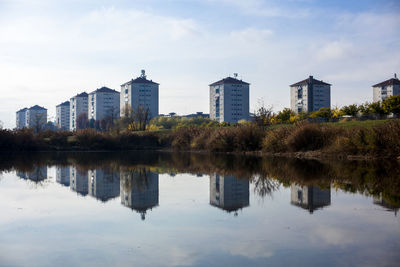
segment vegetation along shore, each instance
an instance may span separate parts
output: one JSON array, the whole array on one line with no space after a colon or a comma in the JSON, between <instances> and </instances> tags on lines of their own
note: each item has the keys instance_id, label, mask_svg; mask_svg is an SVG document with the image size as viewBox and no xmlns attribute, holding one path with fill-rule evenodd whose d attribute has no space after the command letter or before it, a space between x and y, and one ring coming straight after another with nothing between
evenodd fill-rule
<instances>
[{"instance_id":1,"label":"vegetation along shore","mask_svg":"<svg viewBox=\"0 0 400 267\"><path fill-rule=\"evenodd\" d=\"M290 110L286 109L276 114L265 108L259 108L251 122L240 122L235 124L219 123L207 118L158 117L148 122L141 120L136 120L135 114L108 123L104 129L98 129L87 126L73 132L67 131L46 131L36 132L32 129L12 130L0 130L0 151L83 151L102 150L106 151L131 150L162 150L251 153L290 157L318 158L325 157L354 158L400 158L400 127L399 110L395 109L396 105L389 111L385 111L386 107L373 103L368 106L360 106L352 105L339 110L323 109L310 114L293 114ZM390 112L394 118L385 118Z\"/></svg>"}]
</instances>

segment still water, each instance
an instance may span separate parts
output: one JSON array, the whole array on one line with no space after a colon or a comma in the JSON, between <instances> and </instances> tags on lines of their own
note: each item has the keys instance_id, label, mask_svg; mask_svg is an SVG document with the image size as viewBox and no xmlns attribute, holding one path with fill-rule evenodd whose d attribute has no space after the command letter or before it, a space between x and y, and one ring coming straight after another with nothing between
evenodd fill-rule
<instances>
[{"instance_id":1,"label":"still water","mask_svg":"<svg viewBox=\"0 0 400 267\"><path fill-rule=\"evenodd\" d=\"M132 152L128 153L48 153L0 155L0 266L400 266L400 168L397 162L327 162L202 154Z\"/></svg>"}]
</instances>

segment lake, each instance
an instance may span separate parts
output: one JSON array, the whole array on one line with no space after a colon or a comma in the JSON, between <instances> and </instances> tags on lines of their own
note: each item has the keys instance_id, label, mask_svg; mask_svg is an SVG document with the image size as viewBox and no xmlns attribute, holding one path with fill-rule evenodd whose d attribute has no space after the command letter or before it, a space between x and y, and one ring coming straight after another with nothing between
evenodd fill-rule
<instances>
[{"instance_id":1,"label":"lake","mask_svg":"<svg viewBox=\"0 0 400 267\"><path fill-rule=\"evenodd\" d=\"M151 152L138 151L119 153L46 153L0 154L0 266L243 266L400 266L400 163L393 161L315 161L294 159L214 154Z\"/></svg>"}]
</instances>

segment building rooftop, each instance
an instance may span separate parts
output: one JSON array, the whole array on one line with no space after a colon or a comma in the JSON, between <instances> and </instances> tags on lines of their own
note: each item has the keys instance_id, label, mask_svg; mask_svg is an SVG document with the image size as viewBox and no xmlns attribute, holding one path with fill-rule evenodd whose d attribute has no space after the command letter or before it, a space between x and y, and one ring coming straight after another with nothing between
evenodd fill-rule
<instances>
[{"instance_id":1,"label":"building rooftop","mask_svg":"<svg viewBox=\"0 0 400 267\"><path fill-rule=\"evenodd\" d=\"M62 103L56 106L56 107L63 106L69 106L70 104L70 102L68 101L66 101Z\"/></svg>"},{"instance_id":2,"label":"building rooftop","mask_svg":"<svg viewBox=\"0 0 400 267\"><path fill-rule=\"evenodd\" d=\"M99 88L89 94L100 93L118 93L119 95L119 92L115 90L102 86L104 87Z\"/></svg>"},{"instance_id":3,"label":"building rooftop","mask_svg":"<svg viewBox=\"0 0 400 267\"><path fill-rule=\"evenodd\" d=\"M122 86L132 84L154 84L158 85L158 83L151 81L153 80L148 80L147 78L143 77L137 77L136 79L132 79L132 80L125 83L120 86Z\"/></svg>"},{"instance_id":4,"label":"building rooftop","mask_svg":"<svg viewBox=\"0 0 400 267\"><path fill-rule=\"evenodd\" d=\"M235 78L229 77L223 79L213 83L208 86L211 86L225 84L240 84L249 85L249 83L243 81Z\"/></svg>"},{"instance_id":5,"label":"building rooftop","mask_svg":"<svg viewBox=\"0 0 400 267\"><path fill-rule=\"evenodd\" d=\"M38 105L37 105L30 107L29 110L47 110L47 109Z\"/></svg>"},{"instance_id":6,"label":"building rooftop","mask_svg":"<svg viewBox=\"0 0 400 267\"><path fill-rule=\"evenodd\" d=\"M18 110L17 113L20 112L26 111L27 110L26 106L25 108Z\"/></svg>"},{"instance_id":7,"label":"building rooftop","mask_svg":"<svg viewBox=\"0 0 400 267\"><path fill-rule=\"evenodd\" d=\"M371 87L379 87L391 85L400 85L400 80L398 79L396 74L393 76L395 77L388 80L382 82L374 85Z\"/></svg>"},{"instance_id":8,"label":"building rooftop","mask_svg":"<svg viewBox=\"0 0 400 267\"><path fill-rule=\"evenodd\" d=\"M323 82L324 81L320 80L322 81L314 79L313 76L308 76L310 77L306 79L299 82L295 83L289 86L292 86L290 87L294 86L305 85L309 84L326 85L331 85L331 84Z\"/></svg>"},{"instance_id":9,"label":"building rooftop","mask_svg":"<svg viewBox=\"0 0 400 267\"><path fill-rule=\"evenodd\" d=\"M85 92L81 92L83 93L78 94L72 98L79 97L88 97L88 94Z\"/></svg>"}]
</instances>

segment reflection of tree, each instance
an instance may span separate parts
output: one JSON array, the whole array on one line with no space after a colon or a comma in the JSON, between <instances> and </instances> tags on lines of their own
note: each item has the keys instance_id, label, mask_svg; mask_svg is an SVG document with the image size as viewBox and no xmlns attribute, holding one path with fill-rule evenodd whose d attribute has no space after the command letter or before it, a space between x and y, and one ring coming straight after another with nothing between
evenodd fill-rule
<instances>
[{"instance_id":1,"label":"reflection of tree","mask_svg":"<svg viewBox=\"0 0 400 267\"><path fill-rule=\"evenodd\" d=\"M264 176L253 177L254 187L254 189L255 193L262 197L264 197L268 195L271 195L273 192L278 190L280 185L280 182L276 180L274 180Z\"/></svg>"}]
</instances>

